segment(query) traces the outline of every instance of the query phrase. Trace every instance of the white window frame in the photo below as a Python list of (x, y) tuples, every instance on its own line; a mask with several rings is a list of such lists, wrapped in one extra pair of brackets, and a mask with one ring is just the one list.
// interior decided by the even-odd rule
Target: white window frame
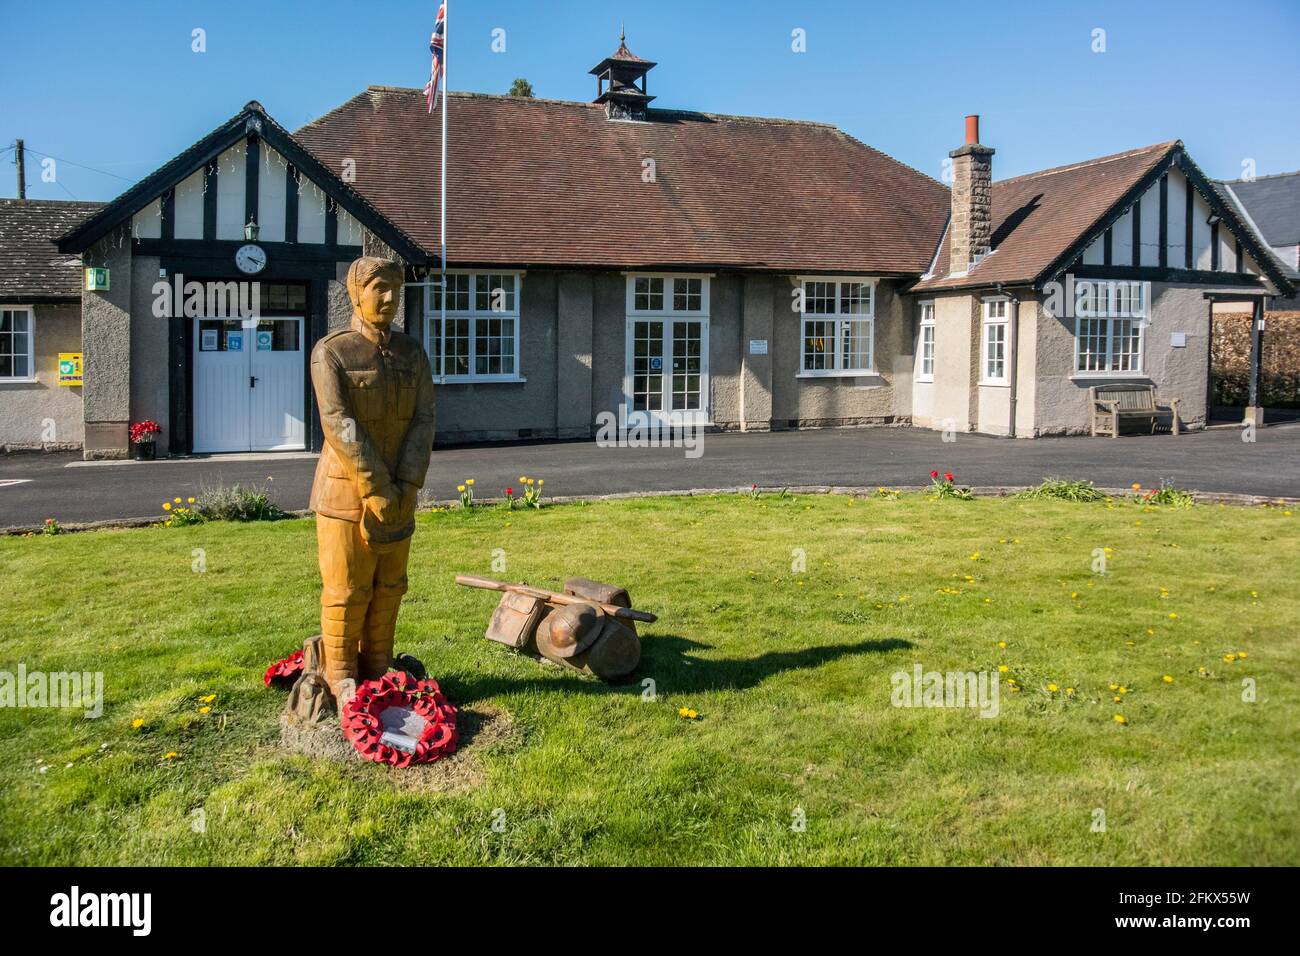
[[(710, 312), (710, 298), (711, 274), (689, 273), (626, 273), (626, 315), (641, 318), (649, 317), (698, 318), (708, 319)], [(637, 309), (635, 302), (635, 292), (636, 282), (640, 279), (660, 279), (664, 281), (663, 304), (662, 309)], [(701, 307), (697, 310), (679, 310), (674, 307), (674, 280), (699, 280), (701, 284)]]
[(27, 312), (28, 328), (26, 335), (27, 343), (27, 364), (29, 372), (27, 376), (0, 376), (0, 384), (12, 384), (33, 383), (38, 380), (37, 375), (35, 341), (35, 310), (32, 305), (0, 305), (0, 311), (21, 312)]
[[(436, 277), (415, 286), (423, 289), (424, 340), (425, 348), (435, 366), (433, 370), (433, 379), (436, 384), (509, 382), (525, 382), (521, 366), (521, 317), (522, 289), (525, 273), (517, 270), (503, 269), (482, 269), (478, 270), (448, 269), (446, 275), (465, 275), (469, 277), (469, 309), (446, 309), (447, 318), (469, 319), (469, 350), (468, 357), (470, 372), (466, 374), (445, 374), (446, 330), (439, 325), (443, 310), (434, 307), (433, 294), (439, 289), (440, 280)], [(513, 351), (515, 367), (512, 373), (481, 374), (474, 371), (477, 365), (477, 327), (479, 322), (492, 319), (513, 319)], [(514, 308), (497, 311), (490, 309), (478, 309), (476, 290), (478, 277), (489, 276), (514, 276)], [(429, 347), (436, 339), (438, 346), (436, 353)]]
[[(877, 375), (875, 343), (875, 314), (877, 278), (866, 276), (806, 275), (797, 277), (800, 295), (798, 299), (800, 306), (798, 335), (799, 353), (796, 378), (858, 377)], [(831, 322), (835, 325), (831, 369), (806, 369), (804, 345), (807, 338), (806, 331), (808, 322)], [(867, 322), (868, 365), (863, 367), (844, 368), (842, 350), (845, 322), (862, 321)], [(835, 284), (833, 313), (810, 313), (806, 311), (809, 283), (831, 283)], [(861, 313), (841, 313), (842, 288), (844, 284), (866, 285), (868, 293), (868, 310)]]
[[(626, 279), (625, 353), (623, 384), (624, 401), (628, 409), (629, 421), (655, 422), (665, 420), (669, 409), (633, 412), (633, 366), (635, 342), (635, 322), (649, 320), (688, 320), (701, 322), (700, 409), (670, 411), (683, 423), (706, 425), (711, 423), (711, 382), (709, 369), (711, 273), (627, 272)], [(664, 296), (662, 309), (637, 309), (634, 299), (637, 279), (662, 279), (664, 283)], [(674, 279), (696, 279), (700, 281), (700, 310), (679, 310), (674, 307)], [(666, 367), (662, 373), (665, 384), (671, 381), (672, 371)]]
[[(980, 366), (981, 372), (980, 385), (997, 386), (1005, 386), (1009, 384), (1009, 329), (1010, 307), (1008, 296), (987, 297), (982, 300), (982, 326)], [(994, 344), (990, 336), (991, 329), (1001, 327), (1000, 341), (1001, 351), (1000, 357), (1001, 367), (1001, 375), (990, 375), (990, 346)], [(993, 315), (994, 307), (1001, 304), (1002, 315)]]
[[(1074, 356), (1071, 378), (1079, 380), (1092, 379), (1129, 379), (1145, 376), (1145, 331), (1149, 321), (1147, 311), (1149, 304), (1145, 301), (1146, 285), (1125, 280), (1077, 280), (1075, 285), (1074, 316)], [(1084, 354), (1083, 322), (1105, 322), (1105, 352), (1097, 353), (1103, 366), (1099, 369), (1086, 369), (1081, 367)], [(1131, 369), (1111, 369), (1115, 353), (1117, 320), (1135, 323), (1137, 334), (1136, 352), (1124, 353), (1135, 359)], [(1105, 304), (1099, 308), (1098, 290), (1105, 290)], [(1086, 295), (1088, 299), (1088, 308), (1079, 308)]]
[[(931, 384), (934, 380), (936, 343), (935, 300), (925, 300), (918, 303), (920, 314), (918, 332), (916, 381)], [(927, 358), (930, 367), (928, 373), (925, 369)], [(928, 352), (927, 357), (927, 332), (929, 333)]]

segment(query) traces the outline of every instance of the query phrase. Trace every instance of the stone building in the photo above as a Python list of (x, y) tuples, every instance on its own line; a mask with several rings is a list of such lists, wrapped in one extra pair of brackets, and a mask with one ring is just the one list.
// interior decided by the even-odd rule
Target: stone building
[[(446, 319), (438, 286), (440, 125), (417, 90), (373, 86), (292, 134), (254, 103), (111, 203), (45, 235), (108, 286), (81, 292), (85, 456), (125, 457), (129, 423), (149, 417), (163, 425), (162, 448), (177, 453), (320, 448), (321, 437), (306, 367), (312, 344), (349, 314), (341, 279), (350, 261), (365, 251), (393, 256), (406, 266), (403, 321), (430, 353), (437, 381), (439, 442), (591, 436), (605, 414), (656, 425), (750, 431), (896, 423), (1027, 438), (1088, 428), (1087, 385), (1117, 379), (1154, 383), (1162, 398), (1180, 397), (1187, 427), (1205, 423), (1209, 312), (1214, 299), (1255, 303), (1292, 291), (1291, 280), (1251, 226), (1205, 179), (1178, 141), (996, 182), (994, 150), (979, 141), (978, 118), (968, 118), (966, 142), (951, 154), (952, 189), (827, 124), (654, 109), (646, 78), (655, 65), (621, 47), (594, 67), (597, 99), (588, 103), (454, 93), (449, 98)], [(0, 416), (0, 442), (10, 441), (15, 423)]]

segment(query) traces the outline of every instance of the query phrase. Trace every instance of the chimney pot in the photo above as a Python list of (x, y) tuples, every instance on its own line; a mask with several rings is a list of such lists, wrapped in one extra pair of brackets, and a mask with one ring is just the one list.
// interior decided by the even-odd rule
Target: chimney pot
[(970, 145), (979, 143), (979, 114), (972, 114), (965, 117), (965, 144)]

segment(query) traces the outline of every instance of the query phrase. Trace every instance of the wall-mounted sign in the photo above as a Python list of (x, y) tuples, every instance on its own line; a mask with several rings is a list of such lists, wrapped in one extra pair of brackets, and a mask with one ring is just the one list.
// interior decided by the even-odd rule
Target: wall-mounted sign
[(764, 355), (768, 354), (768, 341), (764, 339), (749, 340), (749, 354), (754, 355)]
[(259, 351), (272, 351), (272, 345), (273, 333), (268, 330), (259, 330), (256, 334), (256, 349)]
[(237, 332), (233, 331), (227, 333), (226, 344), (228, 352), (243, 352), (243, 331)]
[(85, 291), (110, 291), (110, 270), (105, 267), (85, 267)]
[(652, 357), (650, 360), (650, 369), (653, 371), (661, 371), (663, 367), (663, 359), (660, 357)]
[(1171, 335), (1171, 347), (1178, 348), (1185, 348), (1187, 343), (1185, 332), (1173, 332)]
[(82, 352), (69, 352), (67, 353), (59, 353), (58, 363), (58, 386), (79, 386), (83, 384), (83, 367)]
[(218, 351), (218, 332), (214, 329), (205, 329), (201, 331), (201, 336), (200, 351)]

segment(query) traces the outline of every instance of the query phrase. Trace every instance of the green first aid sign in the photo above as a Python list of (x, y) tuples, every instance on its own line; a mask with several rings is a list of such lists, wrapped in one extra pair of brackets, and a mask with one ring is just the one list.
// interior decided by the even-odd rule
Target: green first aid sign
[(86, 267), (85, 272), (85, 290), (90, 291), (108, 291), (110, 287), (110, 270), (105, 267)]

